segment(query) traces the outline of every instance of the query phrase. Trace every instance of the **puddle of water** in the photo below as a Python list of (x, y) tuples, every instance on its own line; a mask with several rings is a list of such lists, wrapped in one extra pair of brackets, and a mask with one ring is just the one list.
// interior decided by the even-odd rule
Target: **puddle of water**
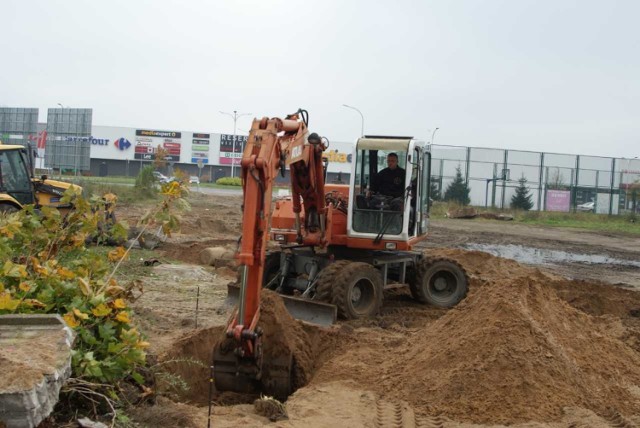
[(571, 253), (564, 251), (534, 248), (517, 245), (467, 244), (463, 247), (470, 250), (483, 251), (499, 257), (515, 260), (522, 263), (540, 265), (558, 264), (564, 262), (571, 262), (575, 263), (615, 265), (627, 266), (640, 268), (640, 262), (618, 259), (602, 255), (595, 255)]

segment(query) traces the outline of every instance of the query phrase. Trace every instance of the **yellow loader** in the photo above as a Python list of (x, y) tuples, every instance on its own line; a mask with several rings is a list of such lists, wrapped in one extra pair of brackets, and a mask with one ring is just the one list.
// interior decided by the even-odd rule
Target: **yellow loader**
[(17, 145), (5, 145), (0, 142), (0, 213), (8, 213), (20, 210), (24, 205), (33, 204), (37, 207), (46, 206), (57, 208), (64, 215), (72, 206), (61, 202), (64, 192), (71, 187), (79, 188), (79, 186), (69, 183), (49, 179), (44, 175), (38, 178), (34, 176), (33, 157), (29, 147)]

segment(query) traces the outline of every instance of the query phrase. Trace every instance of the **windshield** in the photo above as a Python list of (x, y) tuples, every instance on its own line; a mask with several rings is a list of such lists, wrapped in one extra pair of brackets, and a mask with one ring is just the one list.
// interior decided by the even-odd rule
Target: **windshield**
[(0, 150), (0, 188), (5, 192), (12, 196), (21, 203), (32, 203), (32, 198), (31, 182), (26, 165), (26, 160), (20, 150)]
[(400, 234), (402, 229), (405, 189), (405, 182), (406, 152), (402, 151), (382, 150), (361, 150), (357, 152), (356, 163), (356, 188), (355, 203), (352, 227), (355, 232), (374, 233), (381, 237), (385, 234), (394, 235)]

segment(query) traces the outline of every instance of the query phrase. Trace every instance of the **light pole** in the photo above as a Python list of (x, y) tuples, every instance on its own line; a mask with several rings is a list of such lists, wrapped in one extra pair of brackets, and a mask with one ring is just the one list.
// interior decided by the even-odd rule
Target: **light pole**
[(431, 144), (433, 145), (435, 135), (437, 130), (439, 130), (439, 129), (437, 126), (432, 133)]
[(357, 111), (360, 114), (361, 118), (361, 136), (364, 136), (364, 117), (361, 111), (355, 107), (349, 105), (343, 104), (344, 107)]
[(250, 115), (253, 113), (243, 113), (237, 114), (239, 113), (235, 110), (231, 113), (220, 111), (221, 114), (227, 115), (233, 118), (234, 122), (233, 140), (232, 145), (232, 154), (231, 173), (231, 177), (234, 177), (235, 156), (236, 134), (236, 126), (238, 118), (244, 116)]

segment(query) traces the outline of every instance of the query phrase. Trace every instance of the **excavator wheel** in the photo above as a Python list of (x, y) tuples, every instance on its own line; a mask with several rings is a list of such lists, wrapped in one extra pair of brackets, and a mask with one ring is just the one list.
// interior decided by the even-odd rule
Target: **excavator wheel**
[(339, 266), (340, 270), (334, 277), (334, 281), (331, 294), (331, 301), (337, 308), (339, 317), (345, 319), (352, 319), (369, 317), (377, 314), (382, 306), (383, 294), (383, 280), (379, 271), (370, 264), (361, 262), (349, 262)]
[(413, 273), (409, 275), (409, 283), (412, 296), (419, 302), (432, 305), (443, 308), (450, 308), (454, 306), (458, 303), (466, 296), (468, 288), (468, 278), (464, 269), (460, 264), (453, 260), (441, 258), (422, 260)]
[(0, 204), (0, 214), (10, 214), (19, 211), (19, 209), (13, 205), (2, 203), (4, 204)]
[(332, 303), (332, 295), (334, 284), (336, 284), (336, 278), (347, 265), (352, 262), (344, 260), (339, 260), (327, 266), (319, 272), (318, 277), (315, 294), (313, 298), (314, 300), (325, 303)]

